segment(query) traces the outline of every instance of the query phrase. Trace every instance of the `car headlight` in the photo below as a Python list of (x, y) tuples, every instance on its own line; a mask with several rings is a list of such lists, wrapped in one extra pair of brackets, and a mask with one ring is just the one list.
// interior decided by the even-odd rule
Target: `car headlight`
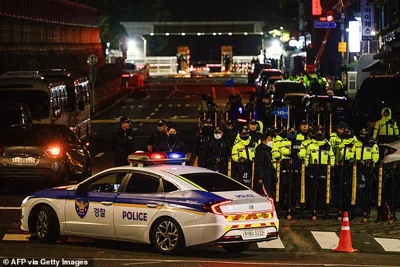
[(32, 196), (28, 196), (22, 201), (21, 205), (23, 205), (32, 198), (34, 197)]

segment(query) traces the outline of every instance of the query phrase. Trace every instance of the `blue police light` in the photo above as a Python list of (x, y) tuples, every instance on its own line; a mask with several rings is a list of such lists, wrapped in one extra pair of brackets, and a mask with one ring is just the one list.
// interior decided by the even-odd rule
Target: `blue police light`
[(167, 153), (168, 158), (173, 159), (185, 158), (185, 155), (183, 153), (175, 152), (169, 152), (171, 153)]
[(238, 110), (240, 114), (242, 114), (243, 110), (240, 106)]

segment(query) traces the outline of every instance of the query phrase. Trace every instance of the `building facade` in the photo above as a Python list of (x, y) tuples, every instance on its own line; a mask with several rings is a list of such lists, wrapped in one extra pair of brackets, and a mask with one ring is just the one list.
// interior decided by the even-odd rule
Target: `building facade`
[(65, 68), (79, 70), (85, 70), (87, 67), (87, 59), (90, 54), (95, 54), (100, 58), (100, 63), (104, 62), (102, 54), (102, 49), (100, 41), (100, 31), (97, 26), (98, 20), (97, 10), (88, 6), (73, 1), (61, 0), (0, 0), (0, 72), (11, 70), (33, 70), (49, 68)]

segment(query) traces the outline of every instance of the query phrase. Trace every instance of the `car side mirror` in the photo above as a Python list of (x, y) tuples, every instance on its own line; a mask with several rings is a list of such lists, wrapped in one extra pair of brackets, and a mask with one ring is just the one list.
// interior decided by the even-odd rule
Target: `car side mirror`
[(53, 113), (53, 117), (57, 119), (61, 117), (61, 113), (62, 113), (61, 109), (59, 107), (55, 107), (57, 108), (54, 108)]
[(85, 197), (87, 195), (86, 186), (85, 184), (79, 184), (76, 190), (76, 196), (83, 197)]
[(78, 104), (78, 109), (82, 111), (85, 109), (85, 106), (83, 101), (79, 101)]

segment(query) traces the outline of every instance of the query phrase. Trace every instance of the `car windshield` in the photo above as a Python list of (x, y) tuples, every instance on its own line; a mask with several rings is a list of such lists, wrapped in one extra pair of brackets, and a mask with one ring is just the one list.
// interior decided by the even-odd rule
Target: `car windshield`
[(45, 119), (49, 117), (49, 113), (50, 107), (49, 108), (50, 101), (49, 96), (46, 92), (42, 91), (32, 90), (0, 90), (0, 99), (3, 101), (10, 101), (25, 102), (28, 106), (31, 112), (32, 119)]
[(193, 173), (180, 175), (190, 181), (210, 192), (234, 191), (245, 190), (249, 189), (234, 180), (219, 173), (208, 172), (206, 173)]
[(192, 67), (197, 68), (205, 68), (208, 66), (204, 63), (196, 63), (192, 65), (194, 66)]
[(47, 128), (41, 127), (33, 127), (28, 126), (24, 127), (11, 127), (2, 132), (0, 136), (0, 141), (2, 145), (11, 146), (40, 146), (56, 140), (56, 135), (54, 129)]
[(2, 130), (8, 127), (8, 126), (21, 123), (22, 116), (20, 111), (16, 109), (0, 109), (0, 119), (1, 117), (0, 124), (0, 130)]
[(290, 83), (284, 82), (278, 82), (280, 83), (275, 83), (275, 87), (274, 96), (280, 97), (284, 97), (286, 93), (305, 93), (305, 86), (299, 83), (289, 82)]

